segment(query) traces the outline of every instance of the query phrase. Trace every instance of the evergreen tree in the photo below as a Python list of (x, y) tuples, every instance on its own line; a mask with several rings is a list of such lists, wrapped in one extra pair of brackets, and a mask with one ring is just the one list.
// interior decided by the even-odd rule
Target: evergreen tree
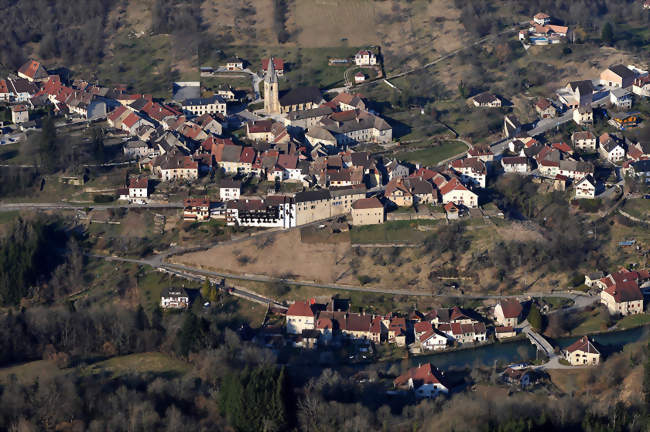
[(93, 157), (97, 163), (101, 164), (105, 162), (104, 134), (104, 132), (102, 128), (96, 126), (92, 128), (91, 133), (91, 141)]
[(36, 137), (38, 151), (42, 165), (46, 172), (54, 172), (57, 168), (58, 159), (60, 155), (58, 149), (58, 142), (55, 124), (51, 116), (44, 117), (42, 124), (42, 130)]
[(190, 310), (186, 314), (185, 319), (177, 336), (177, 350), (179, 354), (186, 356), (194, 349), (200, 333), (200, 326), (198, 317)]
[(210, 283), (208, 278), (207, 277), (204, 281), (200, 291), (202, 296), (204, 300), (208, 300), (209, 302), (211, 284)]
[(541, 331), (543, 323), (541, 314), (539, 308), (533, 304), (530, 309), (527, 319), (530, 324), (533, 328), (533, 329), (537, 331)]
[(601, 38), (602, 42), (606, 44), (611, 46), (613, 42), (614, 37), (613, 28), (611, 24), (612, 23), (607, 22), (603, 27), (601, 33)]

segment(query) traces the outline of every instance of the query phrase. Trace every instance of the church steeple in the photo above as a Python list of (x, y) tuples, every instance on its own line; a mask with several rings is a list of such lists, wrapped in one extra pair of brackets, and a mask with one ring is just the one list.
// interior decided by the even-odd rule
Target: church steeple
[(264, 81), (264, 109), (267, 114), (277, 114), (281, 112), (281, 109), (279, 101), (279, 92), (277, 74), (275, 70), (274, 61), (273, 56), (269, 60)]

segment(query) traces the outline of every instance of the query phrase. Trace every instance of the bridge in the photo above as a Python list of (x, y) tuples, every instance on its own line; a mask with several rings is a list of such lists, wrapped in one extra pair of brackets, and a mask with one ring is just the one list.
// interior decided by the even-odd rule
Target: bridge
[(524, 332), (527, 336), (531, 343), (537, 347), (539, 351), (542, 351), (546, 356), (550, 358), (555, 356), (554, 350), (552, 345), (542, 336), (533, 330), (532, 327), (529, 326), (524, 329)]

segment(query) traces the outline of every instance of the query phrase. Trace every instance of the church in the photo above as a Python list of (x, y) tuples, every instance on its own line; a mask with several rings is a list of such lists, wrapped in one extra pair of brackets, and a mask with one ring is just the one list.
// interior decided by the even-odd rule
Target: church
[(318, 107), (324, 100), (320, 91), (317, 87), (299, 87), (288, 91), (280, 95), (278, 84), (278, 77), (274, 66), (273, 57), (268, 63), (266, 74), (264, 81), (264, 111), (268, 114), (285, 114), (296, 111), (302, 110), (306, 110)]

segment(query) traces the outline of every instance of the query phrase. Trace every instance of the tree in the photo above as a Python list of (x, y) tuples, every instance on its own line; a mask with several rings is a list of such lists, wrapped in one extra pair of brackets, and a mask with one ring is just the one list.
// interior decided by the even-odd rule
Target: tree
[(42, 123), (42, 128), (40, 133), (36, 135), (36, 140), (38, 151), (43, 168), (48, 172), (54, 172), (60, 155), (58, 149), (58, 142), (56, 129), (53, 118), (47, 115)]
[(603, 27), (601, 33), (601, 38), (602, 42), (606, 44), (611, 46), (613, 42), (614, 37), (613, 28), (611, 24), (612, 23), (607, 22)]
[(541, 314), (539, 309), (534, 303), (530, 308), (530, 310), (527, 319), (531, 326), (538, 332), (542, 330), (542, 325), (543, 323)]
[(102, 128), (96, 126), (91, 129), (91, 141), (93, 157), (97, 163), (101, 164), (105, 162), (104, 134), (104, 132)]
[(206, 278), (203, 283), (202, 287), (201, 288), (201, 293), (202, 297), (206, 300), (208, 300), (210, 296), (210, 289), (211, 285), (209, 280), (210, 279)]

